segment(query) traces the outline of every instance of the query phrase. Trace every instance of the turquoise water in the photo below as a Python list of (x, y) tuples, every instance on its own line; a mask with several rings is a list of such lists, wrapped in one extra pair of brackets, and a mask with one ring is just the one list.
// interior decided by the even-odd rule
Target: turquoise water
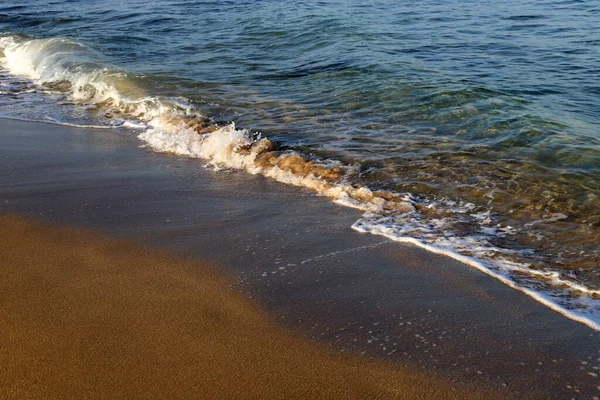
[[(0, 4), (0, 34), (5, 55), (0, 77), (0, 115), (65, 123), (114, 127), (136, 135), (143, 129), (142, 139), (151, 149), (210, 159), (213, 165), (246, 170), (311, 189), (341, 203), (366, 210), (354, 229), (421, 245), (480, 267), (570, 316), (598, 325), (600, 306), (600, 1), (529, 1), (397, 2), (309, 1), (293, 4), (275, 1), (32, 1), (25, 5)], [(284, 176), (273, 170), (241, 158), (213, 149), (241, 139), (249, 149), (260, 133), (284, 152), (292, 153), (320, 167), (342, 169), (335, 177), (308, 182), (306, 167), (285, 170), (295, 176)], [(192, 118), (203, 126), (223, 127), (232, 122), (246, 133), (225, 133), (229, 139), (200, 144), (180, 133)], [(380, 192), (392, 205), (357, 192), (363, 188)]]

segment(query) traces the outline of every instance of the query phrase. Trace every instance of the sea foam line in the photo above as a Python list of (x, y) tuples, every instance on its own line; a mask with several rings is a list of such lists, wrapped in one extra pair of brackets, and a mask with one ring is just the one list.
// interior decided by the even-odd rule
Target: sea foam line
[[(584, 315), (567, 308), (553, 300), (554, 298), (538, 291), (519, 285), (507, 276), (504, 270), (492, 268), (488, 262), (464, 255), (450, 249), (436, 246), (415, 238), (396, 235), (378, 226), (369, 227), (360, 220), (352, 225), (352, 229), (362, 233), (368, 233), (385, 237), (397, 242), (409, 244), (422, 248), (432, 253), (439, 254), (451, 258), (476, 269), (498, 280), (506, 285), (523, 293), (549, 308), (559, 313), (568, 318), (583, 324), (595, 330), (600, 331), (600, 322), (598, 317), (593, 315)], [(598, 291), (561, 279), (556, 274), (554, 284), (558, 286), (563, 284), (589, 294), (598, 294)], [(516, 269), (530, 274), (548, 277), (547, 273), (522, 269), (522, 264), (513, 263), (508, 261), (501, 261), (507, 268), (510, 264), (514, 264), (512, 268), (506, 269)], [(592, 303), (587, 306), (591, 307)]]
[(113, 129), (121, 126), (114, 125), (98, 125), (78, 124), (58, 121), (47, 119), (33, 119), (3, 115), (0, 115), (0, 118), (11, 120), (27, 122), (43, 123), (53, 125), (63, 126), (76, 128), (89, 129)]

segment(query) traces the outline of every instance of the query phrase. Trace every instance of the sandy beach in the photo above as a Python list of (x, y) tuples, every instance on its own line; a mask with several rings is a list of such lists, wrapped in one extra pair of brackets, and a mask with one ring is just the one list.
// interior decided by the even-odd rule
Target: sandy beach
[(101, 237), (79, 229), (60, 229), (10, 216), (2, 216), (0, 220), (0, 234), (3, 239), (3, 250), (0, 254), (1, 325), (0, 330), (0, 397), (7, 399), (103, 399), (165, 398), (228, 399), (339, 398), (420, 399), (483, 399), (500, 397), (480, 394), (466, 387), (424, 374), (380, 363), (361, 361), (338, 354), (322, 346), (308, 343), (285, 332), (253, 304), (229, 287), (231, 281), (210, 266)]
[(2, 218), (2, 302), (2, 377), (1, 390), (14, 398), (45, 398), (57, 393), (67, 398), (143, 397), (254, 398), (305, 398), (318, 393), (320, 398), (454, 398), (484, 398), (492, 395), (513, 398), (591, 398), (597, 394), (598, 333), (569, 320), (483, 274), (450, 259), (348, 229), (358, 214), (308, 192), (247, 174), (205, 169), (202, 161), (148, 152), (133, 135), (116, 130), (81, 129), (4, 119), (0, 123), (0, 211), (57, 224), (93, 229), (114, 238), (137, 242), (141, 248), (78, 230), (58, 229), (13, 217)]

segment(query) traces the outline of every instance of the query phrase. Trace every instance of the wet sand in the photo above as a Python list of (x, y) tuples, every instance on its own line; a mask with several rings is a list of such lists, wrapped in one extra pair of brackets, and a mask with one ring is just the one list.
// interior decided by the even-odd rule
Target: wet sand
[(422, 370), (443, 380), (454, 380), (478, 387), (499, 389), (514, 398), (590, 398), (600, 394), (595, 369), (600, 363), (599, 334), (548, 309), (533, 300), (458, 262), (370, 235), (360, 235), (349, 228), (360, 214), (298, 189), (239, 172), (206, 170), (202, 161), (147, 152), (133, 135), (116, 130), (78, 129), (0, 119), (0, 212), (16, 213), (56, 223), (95, 228), (114, 237), (122, 237), (217, 265), (232, 274), (235, 288), (264, 308), (277, 323), (305, 338), (327, 344), (337, 350), (390, 362), (414, 371)]
[(0, 235), (4, 240), (0, 257), (0, 397), (4, 399), (132, 399), (136, 398), (177, 399), (280, 399), (287, 398), (310, 399), (433, 399), (483, 399), (500, 397), (473, 392), (468, 388), (420, 373), (383, 364), (356, 360), (288, 335), (248, 300), (228, 286), (231, 282), (213, 268), (167, 254), (150, 251), (125, 242), (112, 241), (82, 230), (60, 229), (10, 216), (1, 216)]

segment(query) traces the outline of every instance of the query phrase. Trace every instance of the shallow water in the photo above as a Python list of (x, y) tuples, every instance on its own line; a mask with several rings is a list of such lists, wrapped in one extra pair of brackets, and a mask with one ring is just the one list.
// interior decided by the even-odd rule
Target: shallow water
[[(5, 55), (0, 76), (0, 115), (83, 125), (120, 126), (126, 123), (152, 149), (207, 159), (214, 166), (242, 169), (314, 190), (340, 203), (366, 210), (354, 229), (414, 243), (451, 256), (482, 269), (569, 316), (597, 328), (600, 321), (600, 131), (600, 100), (600, 3), (593, 1), (535, 1), (523, 2), (422, 2), (418, 4), (381, 1), (366, 5), (347, 1), (322, 2), (312, 1), (292, 6), (279, 2), (104, 1), (100, 2), (33, 1), (21, 6), (0, 6), (1, 47)], [(256, 161), (265, 151), (256, 149), (259, 132), (279, 147), (276, 157)], [(231, 122), (248, 132), (226, 125)]]

